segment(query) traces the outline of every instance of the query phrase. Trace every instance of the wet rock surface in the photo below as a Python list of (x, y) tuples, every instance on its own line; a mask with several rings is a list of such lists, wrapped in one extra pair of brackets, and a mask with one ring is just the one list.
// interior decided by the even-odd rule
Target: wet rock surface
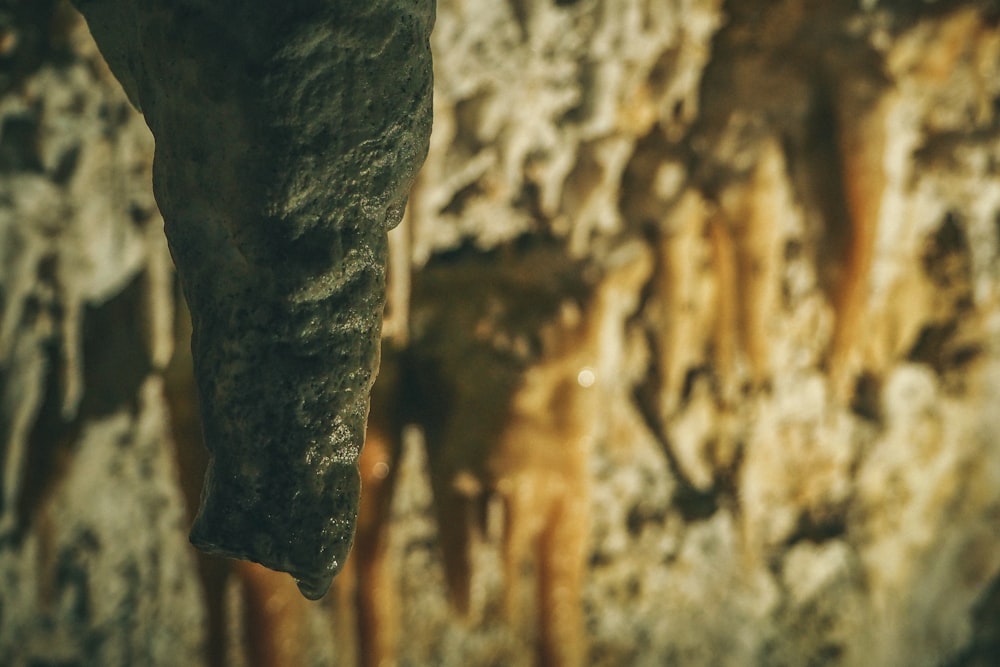
[(111, 67), (152, 130), (156, 143), (153, 184), (193, 323), (192, 346), (206, 443), (212, 454), (201, 508), (190, 536), (195, 545), (212, 553), (251, 560), (293, 574), (307, 598), (322, 597), (346, 558), (353, 537), (359, 491), (357, 460), (364, 437), (370, 389), (377, 371), (387, 252), (386, 232), (400, 221), (410, 185), (425, 155), (430, 128), (432, 74), (428, 38), (434, 16), (433, 2), (325, 2), (257, 3), (182, 2), (142, 3), (93, 0), (78, 3)]
[[(1000, 163), (1000, 18), (990, 2), (606, 2), (441, 2), (435, 30), (435, 130), (403, 224), (393, 232), (386, 337), (360, 469), (363, 488), (354, 553), (322, 602), (306, 602), (289, 579), (250, 564), (194, 557), (187, 543), (157, 384), (170, 348), (171, 292), (152, 289), (164, 252), (157, 218), (148, 192), (151, 141), (119, 90), (93, 86), (94, 51), (81, 33), (60, 52), (31, 56), (0, 106), (13, 131), (2, 136), (7, 238), (37, 250), (3, 263), (4, 429), (30, 435), (30, 447), (4, 449), (4, 513), (22, 541), (3, 538), (0, 645), (19, 664), (106, 658), (160, 655), (146, 622), (160, 623), (192, 659), (219, 665), (339, 664), (856, 665), (986, 667), (997, 655), (1000, 492), (998, 322)], [(202, 450), (183, 326), (165, 380), (185, 497), (196, 507)], [(87, 99), (115, 99), (76, 112), (59, 67), (82, 62)], [(85, 138), (71, 179), (58, 166), (69, 128)], [(62, 355), (83, 360), (83, 390), (65, 392)], [(64, 546), (62, 561), (40, 558), (54, 533)], [(74, 527), (102, 525), (98, 544)], [(161, 322), (156, 327), (96, 326), (123, 321)]]

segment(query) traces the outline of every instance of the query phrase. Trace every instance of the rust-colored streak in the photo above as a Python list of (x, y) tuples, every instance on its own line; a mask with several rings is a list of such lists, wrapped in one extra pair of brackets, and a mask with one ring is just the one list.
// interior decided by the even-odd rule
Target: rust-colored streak
[(883, 164), (885, 145), (885, 113), (889, 99), (883, 98), (871, 109), (858, 115), (846, 116), (857, 112), (853, 105), (845, 105), (840, 111), (839, 136), (844, 193), (849, 219), (849, 239), (842, 280), (834, 295), (834, 306), (837, 316), (834, 330), (829, 363), (834, 394), (844, 401), (849, 394), (853, 379), (858, 369), (859, 340), (864, 329), (870, 272), (873, 260), (883, 193), (886, 188), (886, 176)]
[(708, 351), (705, 343), (712, 330), (717, 284), (710, 270), (713, 262), (713, 245), (706, 238), (708, 214), (706, 201), (693, 190), (689, 190), (681, 199), (665, 225), (668, 229), (659, 244), (657, 274), (655, 278), (657, 333), (658, 364), (662, 387), (663, 417), (669, 417), (678, 406), (686, 372), (704, 363)]
[(625, 319), (638, 303), (638, 293), (651, 272), (651, 256), (632, 254), (607, 273), (584, 312), (566, 308), (543, 332), (546, 351), (541, 361), (527, 370), (512, 400), (508, 424), (489, 462), (496, 492), (503, 498), (506, 510), (504, 543), (505, 603), (511, 622), (518, 623), (521, 567), (530, 555), (536, 558), (540, 624), (537, 648), (541, 664), (556, 666), (583, 665), (586, 654), (581, 597), (587, 545), (590, 533), (589, 506), (591, 499), (590, 463), (594, 442), (607, 418), (602, 410), (603, 398), (618, 373)]
[(709, 231), (712, 246), (716, 280), (718, 285), (716, 304), (716, 324), (713, 338), (715, 369), (722, 382), (725, 400), (730, 400), (734, 397), (735, 367), (739, 322), (737, 253), (731, 230), (718, 213), (710, 220)]
[[(366, 480), (353, 566), (356, 573), (361, 665), (393, 664), (396, 634), (391, 583), (386, 573), (385, 537), (380, 526), (386, 522), (402, 420), (411, 418), (424, 429), (445, 576), (455, 613), (466, 618), (478, 614), (472, 551), (475, 540), (484, 539), (487, 501), (494, 496), (504, 510), (501, 544), (504, 607), (511, 630), (535, 636), (537, 658), (545, 665), (581, 665), (587, 654), (581, 597), (590, 527), (592, 448), (607, 422), (606, 399), (621, 378), (626, 318), (638, 307), (639, 295), (652, 271), (652, 253), (636, 243), (614, 252), (597, 284), (581, 281), (579, 268), (563, 255), (542, 248), (504, 257), (500, 268), (464, 276), (461, 261), (427, 269), (415, 283), (412, 343), (423, 354), (408, 352), (398, 370), (403, 395), (393, 398), (395, 362), (386, 362), (379, 381), (387, 391), (385, 401), (376, 390), (362, 472)], [(428, 306), (424, 300), (441, 278), (461, 287), (448, 302)], [(533, 564), (532, 595), (526, 596), (525, 571)], [(522, 614), (529, 597), (539, 613)], [(401, 404), (407, 406), (407, 416), (393, 414)], [(538, 627), (527, 627), (527, 618), (537, 619)]]
[(777, 143), (767, 142), (747, 188), (742, 193), (740, 209), (743, 217), (738, 255), (739, 282), (743, 291), (739, 303), (740, 331), (743, 345), (755, 382), (766, 381), (770, 375), (770, 327), (776, 314), (779, 284), (781, 215), (788, 209), (783, 205), (784, 183), (784, 161)]
[(435, 507), (440, 533), (440, 540), (445, 567), (445, 577), (448, 588), (450, 601), (457, 614), (464, 618), (469, 616), (471, 609), (471, 590), (472, 564), (470, 558), (470, 546), (480, 527), (474, 521), (474, 502), (459, 492), (435, 489)]
[(539, 608), (542, 618), (538, 648), (540, 665), (585, 665), (586, 647), (582, 637), (583, 613), (580, 596), (584, 581), (585, 569), (585, 555), (589, 533), (588, 512), (589, 489), (583, 489), (586, 493), (575, 499), (567, 498), (555, 504), (541, 533), (538, 545), (539, 578), (542, 583), (539, 588)]
[(397, 360), (386, 357), (384, 344), (382, 367), (372, 395), (372, 404), (365, 446), (359, 460), (362, 482), (362, 491), (355, 542), (348, 563), (354, 584), (358, 621), (358, 664), (362, 667), (385, 667), (396, 664), (397, 643), (399, 639), (399, 607), (392, 575), (387, 564), (387, 528), (400, 448), (401, 423), (399, 417), (397, 393), (399, 370)]
[(235, 574), (240, 578), (244, 594), (244, 603), (246, 642), (250, 667), (284, 667), (303, 664), (301, 627), (306, 604), (293, 581), (283, 573), (273, 571), (256, 564), (243, 561), (234, 561)]
[[(582, 665), (582, 616), (579, 604), (589, 527), (588, 510), (590, 491), (588, 464), (599, 411), (599, 393), (595, 387), (584, 388), (577, 384), (577, 373), (591, 361), (592, 348), (587, 343), (529, 371), (524, 386), (514, 398), (510, 425), (491, 459), (491, 469), (496, 478), (496, 490), (503, 499), (506, 511), (503, 553), (505, 580), (505, 605), (509, 620), (516, 625), (521, 619), (519, 607), (523, 564), (533, 555), (537, 569), (537, 596), (540, 603), (538, 650), (544, 665)], [(579, 344), (577, 336), (564, 336)]]

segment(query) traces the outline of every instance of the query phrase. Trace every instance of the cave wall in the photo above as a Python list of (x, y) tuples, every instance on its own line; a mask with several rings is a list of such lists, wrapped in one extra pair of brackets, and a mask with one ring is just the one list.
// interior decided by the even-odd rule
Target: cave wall
[(187, 523), (170, 440), (162, 374), (173, 349), (173, 272), (150, 184), (153, 142), (141, 118), (131, 109), (77, 15), (63, 3), (33, 2), (7, 3), (0, 11), (0, 272), (0, 365), (2, 481), (0, 485), (0, 662), (7, 665), (102, 664), (203, 664), (204, 614), (193, 553), (184, 536)]
[(382, 361), (361, 466), (364, 491), (354, 554), (326, 599), (307, 603), (286, 575), (198, 555), (185, 540), (204, 464), (188, 350), (189, 323), (178, 298), (150, 185), (152, 139), (98, 55), (80, 18), (62, 2), (20, 2), (0, 10), (0, 304), (0, 427), (3, 431), (0, 539), (0, 662), (14, 664), (290, 664), (990, 665), (1000, 650), (1000, 421), (993, 407), (1000, 398), (1000, 12), (991, 2), (769, 2), (597, 0), (554, 2), (439, 0), (434, 34), (435, 103), (431, 148), (401, 226), (392, 232)]

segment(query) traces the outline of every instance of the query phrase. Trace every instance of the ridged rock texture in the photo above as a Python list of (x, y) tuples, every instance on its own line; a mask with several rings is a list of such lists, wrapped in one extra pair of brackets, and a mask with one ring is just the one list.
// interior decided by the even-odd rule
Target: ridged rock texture
[(343, 565), (353, 539), (360, 490), (357, 461), (364, 438), (371, 387), (378, 369), (388, 232), (402, 217), (409, 188), (426, 154), (431, 122), (432, 73), (428, 40), (434, 17), (433, 0), (358, 3), (351, 0), (300, 0), (277, 2), (78, 0), (99, 46), (132, 102), (140, 108), (156, 140), (153, 186), (193, 323), (192, 350), (206, 444), (211, 453), (202, 501), (190, 538), (201, 550), (246, 559), (292, 574), (307, 598), (321, 598)]
[[(1000, 653), (1000, 8), (993, 1), (799, 0), (439, 0), (434, 31), (434, 129), (402, 223), (391, 235), (381, 366), (360, 463), (362, 494), (353, 554), (323, 601), (305, 601), (289, 577), (251, 564), (198, 555), (186, 544), (184, 510), (196, 511), (205, 462), (188, 339), (192, 327), (175, 289), (151, 191), (152, 139), (101, 61), (82, 21), (63, 3), (28, 0), (0, 9), (0, 426), (3, 430), (0, 548), (0, 664), (411, 665), (581, 665), (989, 667)], [(213, 87), (180, 80), (206, 114), (233, 114), (204, 137), (208, 165), (251, 107), (223, 110)], [(298, 278), (274, 271), (261, 300)], [(246, 40), (229, 15), (224, 39)], [(276, 385), (271, 407), (291, 399)]]

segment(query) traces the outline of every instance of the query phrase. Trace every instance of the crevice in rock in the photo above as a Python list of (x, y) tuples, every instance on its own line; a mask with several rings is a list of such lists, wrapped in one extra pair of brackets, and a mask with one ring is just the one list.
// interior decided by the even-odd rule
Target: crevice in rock
[(640, 385), (633, 392), (633, 400), (649, 431), (659, 442), (661, 450), (666, 458), (670, 472), (676, 483), (671, 502), (682, 515), (687, 523), (710, 519), (721, 506), (720, 489), (717, 483), (708, 489), (698, 489), (684, 473), (679, 461), (669, 444), (655, 408), (651, 404), (651, 396), (657, 395)]

